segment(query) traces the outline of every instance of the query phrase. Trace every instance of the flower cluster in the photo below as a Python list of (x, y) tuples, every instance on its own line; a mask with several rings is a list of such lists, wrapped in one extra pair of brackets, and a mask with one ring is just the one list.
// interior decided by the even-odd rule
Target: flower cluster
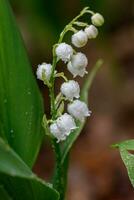
[[(74, 80), (67, 80), (67, 78), (61, 73), (58, 74), (55, 70), (54, 66), (50, 64), (44, 63), (39, 65), (37, 69), (37, 78), (44, 81), (45, 84), (51, 87), (51, 83), (49, 83), (50, 79), (53, 78), (58, 77), (62, 74), (62, 76), (66, 81), (61, 85), (60, 92), (61, 96), (58, 103), (60, 104), (65, 100), (69, 102), (67, 106), (67, 113), (60, 112), (60, 115), (56, 114), (54, 119), (50, 125), (50, 133), (56, 138), (58, 142), (65, 140), (70, 133), (77, 128), (76, 123), (77, 120), (83, 122), (86, 116), (90, 116), (91, 112), (88, 108), (85, 102), (79, 100), (80, 94), (80, 88), (78, 82)], [(83, 77), (84, 75), (88, 73), (86, 69), (88, 64), (88, 60), (85, 54), (81, 52), (76, 52), (71, 45), (67, 44), (61, 41), (55, 45), (54, 51), (54, 55), (56, 58), (56, 63), (60, 60), (67, 64), (68, 71), (72, 74), (74, 78), (77, 76)], [(98, 33), (97, 27), (102, 25), (104, 23), (104, 19), (102, 15), (98, 13), (92, 13), (91, 22), (93, 24), (89, 25), (83, 22), (74, 21), (69, 27), (68, 31), (71, 30), (74, 32), (71, 38), (71, 42), (75, 47), (80, 48), (87, 44), (88, 39), (92, 39), (97, 37)], [(84, 26), (84, 30), (77, 30), (72, 26), (77, 24), (79, 27)], [(55, 103), (55, 106), (57, 110), (61, 107)]]

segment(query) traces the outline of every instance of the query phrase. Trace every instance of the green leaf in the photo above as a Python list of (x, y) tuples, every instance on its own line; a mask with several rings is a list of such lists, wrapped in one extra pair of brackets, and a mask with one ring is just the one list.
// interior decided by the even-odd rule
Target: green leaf
[(121, 155), (121, 157), (127, 169), (128, 175), (131, 182), (134, 188), (134, 155), (127, 150), (133, 150), (134, 152), (134, 140), (128, 140), (126, 141), (125, 141), (115, 145), (112, 146), (117, 147), (118, 147)]
[[(81, 92), (81, 100), (87, 103), (88, 105), (88, 95), (90, 91), (91, 86), (96, 74), (100, 68), (102, 64), (103, 63), (101, 59), (97, 61), (96, 65), (95, 65), (85, 81), (84, 85)], [(79, 122), (78, 121), (77, 125), (79, 128), (74, 131), (74, 132), (70, 134), (64, 143), (63, 150), (62, 159), (61, 163), (63, 164), (73, 144), (76, 140), (83, 128), (85, 124), (85, 120), (83, 123)]]
[(5, 187), (12, 199), (15, 200), (22, 200), (26, 199), (43, 200), (58, 200), (59, 196), (57, 192), (53, 189), (51, 185), (42, 180), (35, 175), (25, 163), (21, 159), (9, 145), (1, 138), (0, 139), (0, 185), (3, 185), (4, 189)]
[(43, 114), (43, 106), (41, 97), (34, 77), (31, 68), (22, 39), (18, 30), (16, 23), (9, 5), (7, 0), (0, 0), (0, 113), (0, 136), (7, 140), (10, 145), (30, 167), (32, 167), (38, 153), (41, 143), (43, 136), (41, 129), (41, 122)]
[(0, 199), (3, 200), (11, 200), (11, 199), (6, 191), (2, 185), (0, 185)]

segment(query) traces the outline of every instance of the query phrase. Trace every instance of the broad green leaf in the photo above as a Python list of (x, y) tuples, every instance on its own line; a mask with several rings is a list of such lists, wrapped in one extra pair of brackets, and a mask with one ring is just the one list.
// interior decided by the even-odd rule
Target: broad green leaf
[(0, 199), (3, 200), (12, 200), (9, 196), (8, 194), (2, 185), (0, 185)]
[(129, 150), (133, 150), (134, 152), (134, 140), (128, 140), (126, 141), (125, 141), (121, 143), (120, 143), (112, 146), (117, 147), (118, 147), (121, 155), (121, 157), (127, 169), (128, 175), (131, 182), (134, 188), (134, 154), (130, 153)]
[(6, 139), (10, 145), (30, 167), (32, 167), (38, 153), (43, 136), (41, 129), (41, 121), (43, 114), (43, 109), (42, 100), (34, 77), (31, 68), (22, 39), (18, 30), (16, 23), (9, 5), (7, 0), (0, 0), (0, 136)]
[[(97, 72), (100, 68), (102, 64), (102, 60), (98, 60), (96, 64), (93, 68), (91, 72), (89, 74), (86, 80), (85, 81), (84, 85), (81, 92), (81, 100), (87, 103), (88, 105), (88, 95), (90, 91), (91, 86)], [(85, 120), (83, 123), (79, 122), (78, 121), (77, 125), (79, 128), (75, 130), (72, 134), (70, 134), (64, 144), (63, 149), (62, 161), (60, 162), (63, 164), (67, 155), (71, 148), (73, 144), (79, 135), (83, 128), (85, 124)]]
[(8, 144), (1, 138), (0, 139), (0, 185), (2, 185), (6, 189), (13, 200), (21, 200), (28, 199), (33, 200), (31, 199), (38, 200), (58, 200), (59, 196), (57, 192), (53, 189), (51, 185), (42, 180), (36, 176), (24, 162)]

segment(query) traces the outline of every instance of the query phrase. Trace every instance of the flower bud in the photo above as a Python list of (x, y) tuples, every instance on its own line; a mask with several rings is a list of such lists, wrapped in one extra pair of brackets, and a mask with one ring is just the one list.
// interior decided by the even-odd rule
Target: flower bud
[(88, 40), (86, 33), (82, 30), (81, 30), (76, 33), (72, 35), (72, 44), (77, 47), (79, 47), (77, 48), (81, 47), (85, 46)]
[(98, 29), (93, 25), (91, 25), (87, 27), (86, 26), (85, 30), (84, 30), (87, 35), (89, 39), (93, 39), (97, 37), (98, 33)]
[(67, 137), (72, 131), (73, 130), (77, 128), (74, 120), (71, 115), (70, 115), (66, 113), (64, 114), (57, 119), (55, 123), (54, 121), (54, 123), (50, 125), (50, 131), (53, 136), (58, 139), (57, 143), (58, 142), (65, 140)]
[(80, 90), (80, 88), (78, 82), (74, 81), (75, 80), (69, 80), (71, 81), (65, 82), (61, 85), (61, 89), (60, 89), (62, 94), (68, 99), (71, 100), (73, 100), (74, 96), (75, 98), (79, 98), (80, 94), (79, 96)]
[(45, 78), (49, 81), (52, 71), (52, 65), (51, 64), (43, 63), (40, 65), (39, 64), (37, 70), (36, 74), (38, 79), (43, 80), (43, 72), (45, 74)]
[(73, 103), (69, 104), (68, 105), (67, 109), (69, 114), (71, 115), (76, 119), (80, 121), (84, 121), (85, 117), (90, 116), (91, 114), (91, 110), (90, 112), (86, 104), (86, 103), (79, 100), (75, 100)]
[(104, 19), (102, 15), (98, 13), (95, 13), (91, 18), (91, 20), (93, 24), (93, 25), (98, 26), (102, 26), (104, 22)]
[(73, 54), (73, 48), (69, 45), (65, 43), (60, 43), (56, 49), (56, 53), (57, 57), (66, 63), (67, 62), (71, 59), (71, 57)]
[(73, 75), (75, 78), (78, 74), (81, 78), (82, 77), (87, 73), (86, 69), (88, 62), (87, 57), (85, 56), (86, 55), (80, 52), (79, 52), (77, 53), (76, 54), (72, 56), (71, 60), (68, 64), (67, 67), (68, 69)]

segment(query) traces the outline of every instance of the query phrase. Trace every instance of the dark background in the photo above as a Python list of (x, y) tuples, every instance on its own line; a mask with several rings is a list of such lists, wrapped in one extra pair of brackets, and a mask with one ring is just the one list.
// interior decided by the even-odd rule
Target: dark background
[[(110, 145), (123, 140), (133, 138), (134, 130), (134, 0), (20, 0), (10, 0), (12, 6), (17, 19), (18, 24), (24, 39), (25, 43), (33, 68), (34, 73), (39, 63), (46, 62), (51, 62), (52, 56), (51, 52), (52, 46), (57, 40), (60, 32), (67, 23), (80, 12), (83, 7), (90, 6), (92, 10), (102, 13), (105, 18), (105, 25), (100, 30), (99, 37), (95, 40), (90, 40), (87, 46), (81, 50), (87, 55), (89, 61), (88, 70), (90, 70), (95, 62), (98, 58), (103, 58), (104, 64), (102, 68), (99, 72), (95, 80), (89, 96), (89, 104), (92, 111), (92, 115), (88, 121), (83, 131), (75, 144), (72, 151), (69, 174), (69, 183), (67, 195), (67, 200), (134, 200), (134, 191), (128, 179), (126, 170), (122, 162), (118, 151), (111, 148)], [(43, 145), (38, 159), (34, 169), (38, 175), (46, 179), (50, 177), (53, 168), (54, 162), (53, 154), (49, 142), (45, 141)], [(42, 84), (38, 82), (44, 98), (45, 111), (49, 114), (47, 91)], [(58, 81), (57, 86), (61, 84)]]

